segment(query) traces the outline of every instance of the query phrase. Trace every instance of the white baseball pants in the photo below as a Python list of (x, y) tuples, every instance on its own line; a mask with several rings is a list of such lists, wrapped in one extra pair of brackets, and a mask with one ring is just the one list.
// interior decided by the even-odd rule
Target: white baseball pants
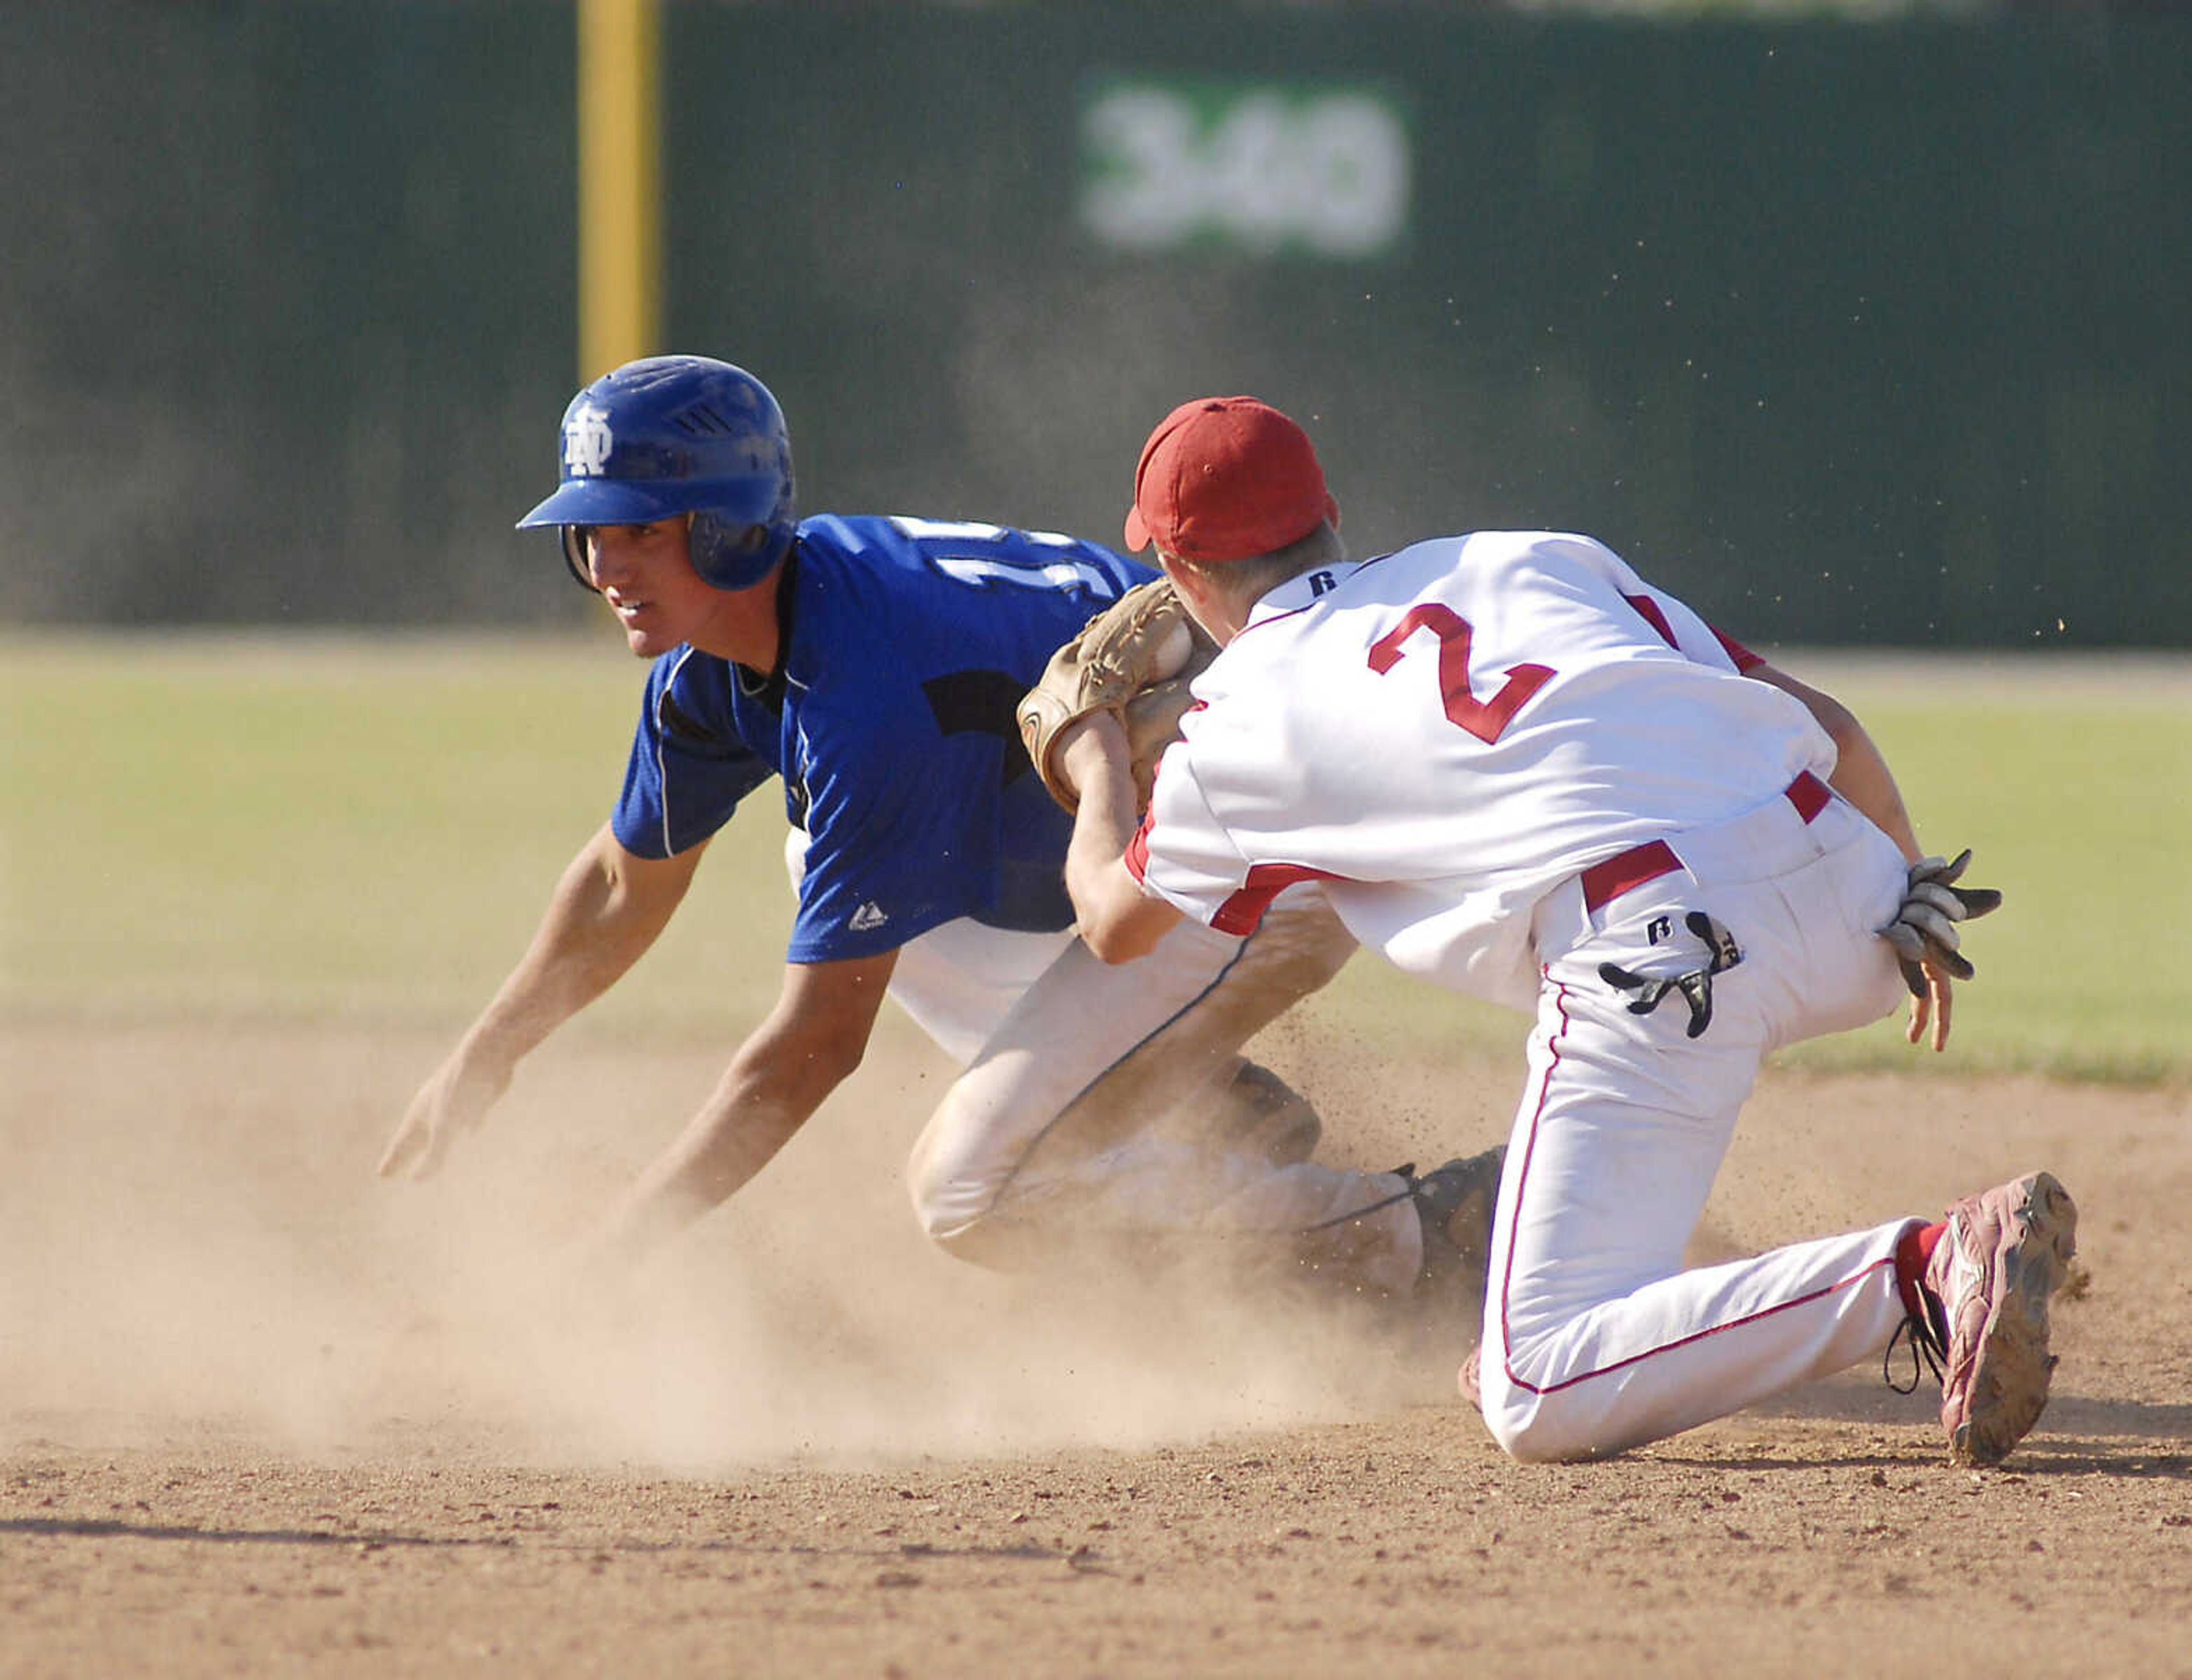
[[(1898, 847), (1844, 800), (1778, 797), (1746, 816), (1667, 841), (1675, 868), (1590, 905), (1580, 877), (1547, 899), (1533, 922), (1544, 977), (1526, 1086), (1512, 1131), (1496, 1221), (1478, 1378), (1487, 1425), (1506, 1451), (1525, 1460), (1562, 1460), (1611, 1453), (1689, 1428), (1883, 1351), (1903, 1319), (1893, 1254), (1909, 1220), (1785, 1247), (1755, 1258), (1685, 1271), (1681, 1261), (1763, 1055), (1776, 1047), (1877, 1020), (1907, 995), (1889, 946), (1874, 933), (1894, 917), (1907, 876)], [(1692, 1013), (1678, 991), (1641, 1016), (1599, 970), (1607, 962), (1637, 974), (1668, 978), (1702, 966), (1708, 951), (1683, 918), (1703, 910), (1735, 937), (1744, 960), (1711, 978), (1711, 1022), (1698, 1038), (1685, 1036)]]
[[(1240, 940), (1184, 918), (1147, 957), (1116, 968), (1098, 960), (1074, 934), (999, 931), (963, 918), (933, 929), (901, 947), (888, 994), (964, 1070), (919, 1137), (906, 1169), (909, 1193), (924, 1230), (949, 1252), (977, 1263), (1014, 1268), (1047, 1261), (1082, 1241), (1174, 1248), (1224, 1244), (1230, 1253), (1313, 1265), (1337, 1286), (1406, 1294), (1423, 1262), (1421, 1224), (1399, 1174), (1338, 1169), (1310, 1161), (1278, 1167), (1257, 1151), (1228, 1147), (1191, 1124), (1198, 1099), (1216, 1105), (1247, 1038), (1336, 975), (1356, 949), (1353, 939), (1313, 888), (1278, 899), (1256, 934)], [(786, 851), (796, 882), (803, 837), (794, 831)], [(1159, 1125), (1183, 1110), (1188, 1125)]]
[[(1107, 966), (1074, 938), (1010, 1006), (929, 1121), (908, 1163), (908, 1186), (922, 1226), (948, 1250), (979, 1263), (1017, 1266), (1053, 1254), (1069, 1241), (1147, 1243), (1162, 1252), (1222, 1244), (1233, 1255), (1313, 1264), (1335, 1283), (1405, 1294), (1423, 1262), (1421, 1226), (1400, 1175), (1339, 1169), (1308, 1161), (1284, 1166), (1192, 1129), (1156, 1123), (1198, 1099), (1216, 1101), (1247, 1037), (1336, 974), (1356, 946), (1319, 895), (1274, 906), (1256, 933), (1243, 940), (1184, 919), (1150, 955), (1126, 966)], [(924, 969), (932, 953), (908, 946), (899, 961)]]

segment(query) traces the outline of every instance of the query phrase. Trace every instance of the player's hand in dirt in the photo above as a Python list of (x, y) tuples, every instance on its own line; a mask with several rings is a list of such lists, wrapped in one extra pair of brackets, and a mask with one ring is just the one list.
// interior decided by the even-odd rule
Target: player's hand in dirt
[(1906, 1038), (1917, 1044), (1931, 1023), (1931, 1046), (1938, 1051), (1944, 1048), (1949, 1031), (1953, 980), (1972, 979), (1976, 969), (1961, 952), (1959, 923), (1989, 913), (2000, 906), (2003, 896), (1998, 890), (1956, 885), (1972, 855), (1967, 848), (1952, 860), (1929, 855), (1909, 866), (1905, 895), (1893, 920), (1879, 932), (1892, 946), (1912, 999)]
[(455, 1135), (477, 1128), (486, 1113), (508, 1087), (512, 1074), (511, 1066), (459, 1049), (416, 1094), (376, 1169), (380, 1176), (425, 1180), (437, 1172)]

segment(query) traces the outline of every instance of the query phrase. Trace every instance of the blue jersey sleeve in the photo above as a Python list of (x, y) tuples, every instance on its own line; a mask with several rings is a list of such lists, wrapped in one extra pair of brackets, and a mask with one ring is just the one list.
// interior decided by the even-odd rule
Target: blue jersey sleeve
[(738, 728), (731, 697), (732, 674), (725, 662), (681, 648), (654, 662), (648, 678), (622, 791), (612, 818), (612, 830), (621, 846), (640, 856), (659, 859), (681, 853), (710, 837), (728, 820), (739, 802), (772, 774), (773, 769), (750, 747)]

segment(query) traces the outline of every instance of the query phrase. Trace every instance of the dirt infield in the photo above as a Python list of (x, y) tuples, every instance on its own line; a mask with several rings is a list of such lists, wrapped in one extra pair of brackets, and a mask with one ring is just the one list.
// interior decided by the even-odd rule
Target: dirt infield
[[(545, 1051), (441, 1181), (391, 1188), (368, 1176), (378, 1146), (442, 1044), (411, 1030), (12, 1022), (0, 1038), (0, 1672), (736, 1673), (1108, 1675), (1937, 1673), (1949, 1648), (2027, 1673), (2192, 1675), (2192, 1104), (2183, 1091), (1768, 1074), (1720, 1184), (1700, 1248), (1732, 1251), (1913, 1211), (2035, 1165), (2053, 1169), (2081, 1201), (2083, 1291), (2058, 1308), (2056, 1401), (2004, 1471), (1973, 1475), (1945, 1463), (1930, 1403), (1861, 1370), (1649, 1449), (1593, 1466), (1514, 1466), (1451, 1395), (1452, 1351), (1397, 1346), (1352, 1317), (1241, 1311), (1224, 1300), (1031, 1289), (955, 1266), (916, 1236), (897, 1170), (945, 1070), (898, 1029), (763, 1180), (636, 1279), (601, 1286), (568, 1271), (568, 1240), (715, 1078), (716, 1052), (584, 1039)], [(1323, 1091), (1336, 1155), (1375, 1165), (1476, 1148), (1503, 1132), (1520, 1065), (1350, 1064), (1313, 1035), (1269, 1047), (1273, 1065)]]

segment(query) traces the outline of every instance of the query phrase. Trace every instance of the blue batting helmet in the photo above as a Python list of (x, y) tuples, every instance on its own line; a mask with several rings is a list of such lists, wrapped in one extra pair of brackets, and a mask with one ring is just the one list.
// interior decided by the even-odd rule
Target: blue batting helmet
[(697, 574), (715, 587), (735, 591), (759, 582), (788, 552), (795, 529), (793, 467), (788, 434), (779, 404), (762, 383), (732, 363), (682, 354), (631, 361), (588, 386), (571, 401), (562, 420), (559, 488), (518, 522), (519, 529), (561, 526), (565, 559), (580, 582), (592, 587), (585, 566), (585, 529), (591, 526), (648, 523), (690, 513), (688, 553)]

